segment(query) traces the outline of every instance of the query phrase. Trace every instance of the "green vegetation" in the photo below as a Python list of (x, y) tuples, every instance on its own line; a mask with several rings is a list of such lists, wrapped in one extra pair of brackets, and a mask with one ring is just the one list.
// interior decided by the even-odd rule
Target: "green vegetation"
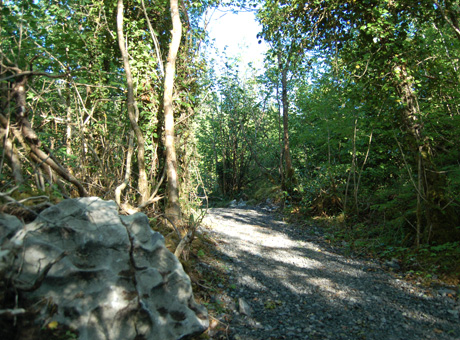
[[(413, 2), (371, 0), (367, 1), (264, 1), (256, 14), (263, 27), (260, 37), (269, 42), (271, 47), (266, 56), (264, 76), (255, 76), (255, 71), (242, 73), (237, 64), (229, 62), (224, 75), (216, 78), (211, 72), (206, 80), (214, 87), (213, 96), (208, 96), (202, 106), (198, 134), (202, 168), (208, 175), (209, 191), (219, 193), (229, 199), (247, 196), (258, 201), (270, 200), (281, 204), (287, 214), (297, 222), (311, 218), (324, 225), (337, 240), (344, 241), (350, 251), (401, 260), (408, 271), (447, 274), (457, 280), (460, 276), (459, 259), (460, 221), (459, 106), (459, 59), (455, 57), (460, 47), (460, 32), (457, 19), (460, 9), (456, 2), (445, 1), (413, 6)], [(284, 107), (287, 101), (289, 109), (289, 135), (285, 135)], [(290, 160), (295, 174), (289, 177)]]
[(206, 11), (220, 4), (213, 1), (190, 1), (179, 4), (182, 31), (175, 67), (173, 102), (174, 134), (166, 123), (171, 114), (165, 91), (173, 24), (171, 10), (175, 1), (118, 1), (122, 6), (124, 44), (117, 29), (117, 5), (104, 1), (70, 0), (62, 1), (3, 1), (0, 16), (0, 117), (1, 155), (0, 184), (2, 211), (30, 216), (47, 205), (30, 197), (47, 196), (52, 203), (62, 198), (90, 195), (116, 200), (125, 212), (144, 211), (158, 224), (166, 211), (175, 211), (170, 217), (183, 237), (201, 216), (198, 208), (204, 195), (223, 203), (239, 198), (256, 203), (269, 199), (298, 221), (312, 219), (326, 226), (335, 240), (345, 241), (350, 250), (403, 260), (408, 270), (432, 272), (459, 278), (460, 206), (460, 94), (459, 90), (460, 8), (457, 0), (439, 0), (425, 2), (378, 0), (348, 1), (342, 0), (231, 2), (226, 4), (252, 8), (262, 26), (259, 38), (269, 42), (264, 71), (240, 67), (237, 60), (228, 60), (224, 70), (216, 70), (200, 49), (208, 40), (200, 22)]

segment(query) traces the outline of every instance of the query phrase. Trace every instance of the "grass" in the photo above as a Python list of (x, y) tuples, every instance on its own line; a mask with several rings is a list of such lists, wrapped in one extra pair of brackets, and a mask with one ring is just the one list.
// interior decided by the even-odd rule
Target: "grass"
[(399, 261), (402, 271), (412, 278), (419, 280), (428, 285), (439, 283), (460, 286), (460, 242), (450, 242), (439, 245), (422, 245), (418, 247), (405, 245), (398, 241), (391, 229), (381, 225), (372, 225), (364, 223), (358, 223), (347, 227), (341, 215), (334, 217), (314, 217), (310, 222), (322, 228), (325, 233), (325, 239), (332, 244), (343, 248), (351, 254), (374, 258), (383, 261), (395, 258)]

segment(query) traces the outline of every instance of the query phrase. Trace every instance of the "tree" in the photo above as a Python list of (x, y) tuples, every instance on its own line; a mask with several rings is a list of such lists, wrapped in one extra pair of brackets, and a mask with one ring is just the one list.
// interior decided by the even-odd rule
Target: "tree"
[(253, 188), (257, 189), (257, 183), (268, 183), (272, 185), (280, 182), (276, 178), (278, 150), (272, 146), (278, 146), (278, 112), (270, 102), (268, 109), (263, 103), (264, 98), (269, 96), (262, 96), (264, 84), (255, 74), (255, 70), (250, 69), (243, 73), (239, 68), (236, 60), (230, 60), (220, 76), (210, 75), (210, 90), (202, 106), (202, 114), (199, 122), (200, 126), (198, 133), (200, 154), (203, 158), (203, 166), (202, 170), (204, 174), (213, 173), (214, 182), (210, 182), (209, 188), (214, 194), (218, 192), (228, 198), (240, 197), (243, 193), (248, 192)]
[(283, 19), (289, 10), (288, 6), (284, 7), (280, 7), (278, 3), (267, 1), (264, 6), (257, 15), (263, 27), (260, 37), (263, 37), (271, 46), (271, 51), (268, 52), (268, 62), (271, 58), (278, 68), (278, 80), (281, 85), (281, 100), (283, 123), (283, 151), (282, 153), (285, 166), (281, 178), (282, 188), (292, 194), (297, 181), (292, 163), (291, 151), (289, 139), (289, 111), (290, 107), (288, 91), (291, 83), (305, 75), (305, 70), (302, 66), (302, 62), (304, 57), (304, 41), (302, 36), (298, 34), (297, 27), (289, 25), (291, 24)]
[[(72, 184), (77, 185), (75, 192), (115, 199), (129, 211), (145, 209), (151, 213), (163, 211), (162, 199), (166, 190), (163, 186), (166, 152), (163, 140), (167, 139), (168, 151), (175, 136), (168, 119), (166, 139), (163, 106), (166, 86), (172, 100), (172, 82), (165, 83), (162, 68), (172, 36), (169, 30), (172, 24), (172, 17), (163, 13), (170, 13), (170, 1), (141, 1), (141, 6), (130, 0), (119, 3), (118, 10), (108, 3), (97, 2), (88, 7), (85, 3), (67, 0), (57, 5), (51, 1), (35, 2), (28, 0), (6, 3), (2, 9), (0, 37), (1, 50), (0, 59), (0, 99), (2, 119), (2, 143), (1, 180), (5, 190), (12, 188), (13, 183), (21, 185), (20, 191), (51, 192), (56, 199), (74, 196)], [(167, 77), (175, 82), (175, 119), (179, 120), (181, 134), (177, 137), (177, 182), (187, 183), (181, 193), (177, 184), (176, 197), (184, 197), (183, 202), (189, 202), (193, 170), (185, 169), (193, 160), (191, 154), (193, 135), (192, 121), (198, 89), (197, 82), (203, 60), (196, 54), (203, 31), (196, 23), (206, 7), (194, 2), (188, 14), (184, 4), (181, 14), (185, 17), (185, 35), (175, 35), (174, 44), (186, 42), (182, 49), (175, 52), (179, 67)], [(16, 98), (20, 104), (22, 117), (16, 115)], [(25, 139), (17, 129), (19, 120), (21, 129), (31, 138)], [(119, 20), (117, 41), (117, 11)]]
[[(319, 50), (330, 57), (330, 66), (337, 74), (333, 77), (346, 76), (340, 81), (350, 87), (358, 88), (362, 96), (361, 101), (383, 120), (391, 124), (396, 121), (398, 125), (391, 128), (398, 141), (402, 136), (405, 143), (401, 143), (402, 169), (406, 169), (418, 203), (414, 211), (416, 218), (416, 244), (421, 238), (438, 242), (459, 237), (457, 225), (455, 197), (448, 187), (448, 177), (439, 168), (442, 158), (438, 146), (444, 144), (439, 134), (428, 128), (440, 117), (437, 108), (429, 102), (438, 97), (437, 78), (430, 70), (435, 60), (441, 62), (440, 53), (424, 43), (425, 35), (431, 35), (432, 27), (437, 27), (441, 24), (451, 30), (448, 38), (445, 30), (443, 39), (456, 39), (455, 7), (448, 1), (435, 5), (423, 1), (418, 7), (407, 1), (398, 2), (373, 0), (364, 2), (332, 1), (303, 2), (267, 1), (264, 6), (262, 18), (271, 18), (264, 21), (264, 33), (269, 36), (282, 36), (286, 41), (311, 51)], [(453, 75), (458, 79), (455, 67), (451, 67), (452, 59), (447, 57), (443, 72)], [(358, 151), (354, 141), (351, 161), (352, 173), (356, 172)], [(378, 98), (383, 96), (389, 99), (378, 110)], [(359, 182), (357, 177), (353, 182), (355, 201)], [(412, 218), (406, 219), (408, 227)], [(370, 159), (366, 151), (366, 162)], [(347, 189), (351, 179), (347, 179)]]
[(173, 99), (174, 80), (176, 64), (176, 59), (180, 44), (182, 32), (182, 27), (177, 0), (171, 0), (170, 3), (172, 23), (172, 33), (167, 62), (165, 69), (164, 96), (164, 105), (165, 135), (166, 159), (167, 183), (167, 206), (165, 212), (168, 217), (176, 224), (181, 221), (181, 211), (179, 199), (179, 182), (176, 169), (177, 165), (175, 143), (174, 122)]
[[(122, 58), (127, 80), (127, 105), (128, 115), (132, 130), (137, 138), (138, 150), (138, 160), (139, 176), (138, 185), (140, 196), (140, 205), (144, 204), (148, 199), (150, 195), (149, 185), (147, 180), (147, 176), (145, 168), (145, 143), (143, 134), (138, 124), (138, 118), (139, 116), (137, 106), (134, 99), (134, 92), (133, 79), (129, 62), (128, 55), (125, 45), (125, 41), (123, 31), (123, 0), (118, 0), (117, 5), (117, 28), (118, 42)], [(132, 138), (130, 135), (130, 143), (127, 160), (125, 181), (124, 179), (123, 185), (118, 188), (116, 200), (120, 206), (120, 190), (123, 190), (126, 186), (131, 172)]]

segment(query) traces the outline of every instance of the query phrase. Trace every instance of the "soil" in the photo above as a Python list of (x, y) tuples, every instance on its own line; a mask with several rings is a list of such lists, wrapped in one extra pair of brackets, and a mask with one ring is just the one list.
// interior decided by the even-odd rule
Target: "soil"
[(220, 259), (227, 277), (225, 284), (218, 284), (222, 289), (213, 296), (214, 307), (212, 327), (207, 335), (212, 339), (258, 340), (291, 339), (326, 339), (425, 340), (460, 339), (460, 305), (458, 287), (427, 287), (419, 283), (405, 279), (404, 273), (399, 273), (397, 263), (388, 263), (384, 266), (378, 261), (344, 255), (340, 248), (335, 248), (328, 244), (320, 230), (314, 226), (300, 227), (286, 223), (276, 214), (267, 209), (242, 207), (238, 208), (211, 208), (204, 220), (202, 231), (216, 240), (215, 257)]

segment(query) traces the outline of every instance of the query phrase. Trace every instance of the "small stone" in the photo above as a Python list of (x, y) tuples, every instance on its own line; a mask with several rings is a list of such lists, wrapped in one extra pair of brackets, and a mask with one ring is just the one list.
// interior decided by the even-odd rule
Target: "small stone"
[(449, 315), (453, 316), (455, 318), (459, 318), (460, 312), (457, 310), (448, 310), (447, 313), (448, 311)]
[(249, 318), (247, 323), (249, 323), (247, 324), (253, 328), (258, 329), (263, 329), (263, 327), (260, 323), (255, 320), (251, 318)]
[[(386, 261), (383, 266), (389, 269), (398, 270), (400, 269), (400, 266), (397, 259), (396, 258), (392, 258), (390, 261)], [(396, 280), (397, 282), (400, 280)]]
[(252, 310), (250, 306), (243, 298), (239, 298), (238, 300), (239, 308), (239, 312), (244, 315), (249, 316), (253, 315), (252, 314)]
[(451, 295), (452, 296), (456, 296), (457, 294), (457, 292), (455, 290), (446, 288), (442, 288), (438, 290), (438, 294), (442, 296), (447, 296)]

